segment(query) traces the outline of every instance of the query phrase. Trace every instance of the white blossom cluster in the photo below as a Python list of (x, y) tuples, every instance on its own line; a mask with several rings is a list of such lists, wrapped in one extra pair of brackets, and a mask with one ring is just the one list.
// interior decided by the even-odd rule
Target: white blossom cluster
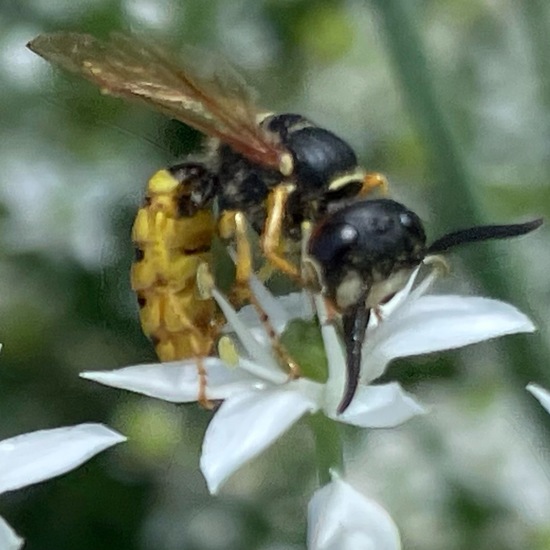
[[(222, 401), (204, 435), (200, 465), (210, 492), (214, 495), (234, 472), (266, 449), (304, 415), (321, 412), (330, 420), (365, 428), (394, 427), (427, 410), (413, 396), (404, 391), (398, 383), (373, 384), (384, 372), (393, 359), (456, 348), (504, 335), (535, 330), (532, 322), (513, 306), (491, 299), (450, 295), (431, 295), (427, 293), (435, 278), (435, 271), (417, 285), (418, 269), (408, 283), (370, 322), (364, 344), (360, 385), (348, 409), (340, 415), (337, 410), (345, 385), (345, 351), (335, 327), (328, 320), (322, 297), (316, 297), (315, 302), (328, 364), (328, 373), (325, 383), (303, 377), (290, 379), (273, 355), (271, 346), (253, 309), (249, 305), (237, 313), (218, 290), (212, 292), (228, 323), (228, 330), (244, 351), (234, 363), (212, 356), (205, 360), (208, 399)], [(0, 493), (10, 491), (60, 475), (78, 466), (102, 450), (125, 440), (122, 435), (100, 424), (83, 424), (76, 426), (39, 431), (0, 441)], [(402, 547), (397, 527), (386, 510), (351, 487), (338, 472), (333, 472), (333, 481), (315, 492), (308, 507), (308, 548), (312, 550), (360, 549), (394, 550)], [(197, 400), (200, 382), (194, 359), (177, 362), (131, 366), (113, 371), (84, 372), (83, 378), (175, 403), (189, 403)], [(277, 331), (282, 333), (292, 318), (310, 318), (313, 314), (308, 295), (298, 293), (276, 299), (254, 278), (253, 289)], [(15, 550), (22, 546), (22, 540), (0, 517), (0, 549)], [(527, 387), (550, 412), (550, 394), (538, 386)]]

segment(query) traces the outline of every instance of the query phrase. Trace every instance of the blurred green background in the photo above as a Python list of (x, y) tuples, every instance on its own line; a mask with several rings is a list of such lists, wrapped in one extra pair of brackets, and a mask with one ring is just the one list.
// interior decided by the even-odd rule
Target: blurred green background
[[(223, 53), (260, 92), (263, 106), (282, 112), (300, 112), (351, 142), (365, 166), (388, 174), (394, 196), (419, 212), (432, 239), (449, 230), (479, 223), (507, 223), (550, 214), (550, 4), (541, 0), (373, 0), (369, 1), (283, 0), (4, 0), (0, 5), (0, 342), (0, 439), (32, 430), (89, 421), (103, 421), (131, 437), (129, 443), (105, 453), (60, 479), (2, 496), (0, 512), (27, 541), (27, 550), (118, 548), (146, 550), (287, 550), (304, 548), (306, 504), (315, 486), (313, 443), (305, 422), (292, 429), (279, 443), (233, 477), (218, 497), (209, 497), (198, 468), (201, 438), (211, 415), (195, 406), (176, 406), (94, 385), (78, 378), (79, 371), (114, 368), (155, 359), (150, 344), (141, 333), (128, 279), (132, 253), (130, 227), (149, 175), (197, 146), (197, 134), (142, 107), (100, 96), (94, 86), (55, 70), (23, 47), (39, 32), (74, 29), (105, 36), (112, 30), (139, 31), (175, 50), (184, 43)], [(433, 408), (431, 413), (394, 430), (349, 434), (349, 479), (358, 488), (384, 505), (398, 524), (406, 550), (550, 549), (550, 421), (523, 388), (531, 380), (550, 387), (548, 307), (550, 303), (548, 229), (519, 240), (481, 245), (452, 254), (453, 272), (440, 289), (500, 298), (516, 304), (535, 320), (540, 332), (431, 357), (398, 362), (389, 372)]]

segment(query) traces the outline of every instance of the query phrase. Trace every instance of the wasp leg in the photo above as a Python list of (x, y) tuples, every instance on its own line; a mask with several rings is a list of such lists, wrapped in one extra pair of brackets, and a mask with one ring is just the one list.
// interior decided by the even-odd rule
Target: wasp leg
[(248, 236), (248, 225), (244, 213), (240, 212), (236, 212), (234, 217), (235, 237), (237, 257), (236, 260), (236, 268), (235, 281), (237, 292), (242, 294), (244, 299), (252, 300), (253, 294), (250, 288), (249, 281), (253, 271), (253, 264), (252, 253), (250, 243)]
[(243, 213), (239, 211), (225, 211), (220, 217), (218, 224), (218, 231), (221, 238), (225, 240), (234, 239), (236, 251), (235, 265), (236, 269), (235, 278), (235, 284), (232, 293), (231, 300), (236, 306), (241, 305), (250, 299), (252, 293), (250, 289), (249, 280), (253, 272), (253, 266), (252, 253), (247, 231), (247, 224), (246, 219)]
[[(198, 382), (198, 396), (197, 401), (202, 407), (208, 410), (212, 410), (219, 406), (218, 402), (210, 400), (206, 395), (207, 383), (207, 372), (204, 366), (204, 358), (208, 356), (212, 350), (211, 347), (207, 350), (203, 348), (200, 352), (197, 345), (196, 351)], [(203, 262), (197, 267), (196, 283), (199, 299), (204, 300), (208, 300), (212, 299), (212, 289), (214, 285), (214, 278), (211, 271), (210, 266), (207, 262)], [(211, 319), (211, 340), (212, 344), (226, 322), (219, 312)]]
[(263, 263), (263, 264), (256, 273), (256, 275), (260, 281), (264, 282), (269, 280), (275, 272), (275, 268), (270, 263), (266, 262)]
[(261, 305), (250, 286), (250, 278), (253, 274), (252, 255), (250, 243), (248, 239), (248, 229), (245, 215), (238, 211), (225, 211), (219, 219), (219, 233), (222, 238), (234, 238), (236, 245), (236, 266), (235, 287), (233, 291), (233, 298), (241, 304), (246, 300), (254, 307), (269, 339), (274, 353), (278, 360), (289, 372), (290, 379), (300, 377), (300, 368), (281, 343), (277, 332), (274, 328), (267, 313)]
[[(210, 333), (206, 336), (204, 332), (197, 329), (185, 315), (185, 310), (178, 310), (178, 304), (174, 301), (170, 304), (173, 318), (177, 318), (182, 331), (186, 332), (190, 349), (190, 353), (186, 356), (192, 356), (196, 362), (198, 385), (197, 401), (205, 409), (210, 410), (214, 407), (214, 403), (207, 397), (207, 371), (203, 360), (211, 354), (215, 339), (215, 335), (218, 331), (218, 327), (213, 322), (210, 328)], [(168, 359), (172, 361), (178, 360), (181, 357), (182, 353), (174, 353), (174, 356)]]
[(201, 407), (207, 410), (212, 410), (214, 407), (214, 403), (210, 400), (208, 398), (206, 394), (207, 382), (207, 372), (204, 365), (204, 356), (197, 356), (196, 361), (198, 380), (198, 388), (197, 401)]
[(300, 378), (301, 372), (299, 365), (291, 356), (281, 342), (279, 335), (274, 328), (267, 314), (258, 301), (255, 295), (251, 292), (249, 298), (258, 315), (270, 342), (274, 353), (277, 359), (288, 371), (290, 380)]
[(301, 282), (300, 270), (280, 254), (280, 249), (282, 238), (282, 225), (287, 201), (290, 194), (294, 189), (294, 185), (279, 185), (270, 192), (267, 203), (267, 217), (261, 241), (262, 249), (266, 258), (274, 267), (287, 275), (296, 281)]
[(358, 194), (359, 198), (365, 196), (371, 193), (374, 189), (379, 188), (383, 195), (388, 195), (389, 184), (387, 178), (383, 174), (376, 172), (370, 172), (365, 174), (362, 187)]
[(340, 314), (333, 302), (327, 298), (323, 298), (325, 301), (326, 314), (326, 318), (328, 323), (334, 323), (340, 316)]

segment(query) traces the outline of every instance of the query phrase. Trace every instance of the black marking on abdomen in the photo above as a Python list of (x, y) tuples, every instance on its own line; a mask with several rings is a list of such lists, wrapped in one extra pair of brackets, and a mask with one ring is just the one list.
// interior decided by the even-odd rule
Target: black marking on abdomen
[(135, 248), (134, 246), (134, 256), (135, 262), (140, 262), (144, 259), (145, 255), (143, 249), (139, 248), (141, 247), (136, 246)]

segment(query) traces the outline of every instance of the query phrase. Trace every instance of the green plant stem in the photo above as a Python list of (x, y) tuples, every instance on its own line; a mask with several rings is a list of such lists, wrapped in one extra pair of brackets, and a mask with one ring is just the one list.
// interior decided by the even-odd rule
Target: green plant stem
[(341, 436), (336, 422), (328, 418), (321, 413), (317, 413), (309, 417), (310, 425), (314, 437), (316, 453), (316, 460), (319, 484), (322, 486), (328, 483), (332, 480), (331, 472), (344, 473), (343, 451), (342, 446)]
[(414, 22), (413, 7), (402, 0), (372, 0), (378, 11), (385, 29), (386, 42), (394, 67), (396, 77), (399, 81), (411, 116), (424, 143), (429, 159), (438, 182), (438, 188), (445, 190), (434, 197), (434, 202), (449, 226), (462, 226), (465, 220), (477, 222), (481, 221), (482, 217), (471, 191), (472, 187), (468, 184), (472, 179), (463, 156), (447, 122), (444, 110), (438, 98), (430, 72), (428, 60)]
[[(402, 0), (371, 0), (381, 17), (388, 49), (410, 113), (424, 143), (440, 190), (434, 198), (433, 203), (441, 219), (445, 220), (446, 228), (484, 223), (484, 217), (472, 192), (476, 188), (475, 179), (471, 174), (464, 155), (452, 133), (430, 75), (429, 62), (414, 22), (414, 5)], [(504, 340), (502, 344), (503, 355), (518, 383), (522, 385), (531, 380), (537, 380), (545, 385), (550, 385), (550, 373), (543, 355), (543, 344), (541, 338), (520, 337)], [(493, 248), (488, 244), (483, 247), (474, 247), (461, 255), (468, 271), (481, 285), (487, 294), (518, 304), (522, 299), (521, 294), (513, 284), (509, 272), (484, 269), (486, 265), (487, 251)]]
[[(547, 55), (550, 50), (550, 35), (549, 31), (550, 13), (546, 0), (531, 0), (527, 2), (516, 2), (517, 8), (524, 20), (525, 24), (525, 31), (527, 43), (530, 47), (538, 81), (539, 93), (543, 104), (546, 110), (550, 110), (550, 57)], [(544, 135), (547, 141), (550, 135), (550, 126), (547, 121), (544, 126)], [(541, 160), (546, 164), (547, 170), (550, 163), (547, 156)]]

